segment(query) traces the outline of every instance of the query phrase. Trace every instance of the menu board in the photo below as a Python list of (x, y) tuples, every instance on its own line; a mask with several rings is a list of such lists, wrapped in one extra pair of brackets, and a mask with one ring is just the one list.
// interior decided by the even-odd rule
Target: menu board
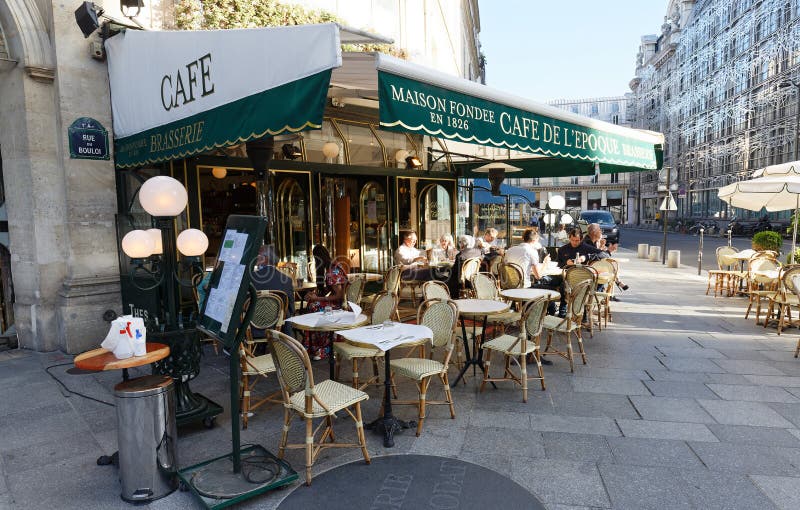
[(228, 219), (223, 234), (217, 262), (210, 280), (208, 293), (201, 310), (198, 322), (198, 329), (220, 340), (229, 349), (236, 348), (236, 333), (241, 325), (241, 316), (243, 305), (248, 295), (248, 291), (251, 280), (250, 275), (255, 264), (259, 249), (263, 242), (267, 219), (258, 216), (230, 215)]

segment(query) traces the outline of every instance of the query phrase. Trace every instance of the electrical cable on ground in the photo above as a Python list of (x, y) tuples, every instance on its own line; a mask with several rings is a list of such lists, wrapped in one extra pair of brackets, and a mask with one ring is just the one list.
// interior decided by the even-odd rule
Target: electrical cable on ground
[(66, 392), (103, 404), (108, 406), (115, 407), (115, 404), (98, 399), (81, 393), (70, 389), (59, 379), (49, 370), (52, 368), (70, 365), (71, 367), (74, 363), (70, 362), (66, 363), (52, 365), (45, 368), (45, 370), (51, 378), (53, 378)]

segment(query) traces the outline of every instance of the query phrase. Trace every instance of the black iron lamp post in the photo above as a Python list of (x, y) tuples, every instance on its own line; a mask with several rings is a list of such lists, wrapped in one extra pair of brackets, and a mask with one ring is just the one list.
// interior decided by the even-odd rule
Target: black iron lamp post
[[(174, 220), (186, 207), (188, 196), (185, 187), (174, 178), (166, 176), (156, 176), (145, 181), (138, 193), (139, 200), (144, 210), (153, 217), (157, 228), (146, 231), (136, 230), (130, 232), (122, 239), (122, 250), (132, 259), (131, 284), (144, 291), (160, 289), (161, 313), (155, 331), (148, 331), (151, 340), (156, 339), (170, 346), (170, 356), (154, 364), (154, 372), (173, 377), (176, 390), (176, 420), (178, 425), (202, 419), (207, 426), (212, 426), (214, 416), (222, 413), (222, 408), (206, 398), (191, 391), (188, 382), (199, 374), (200, 350), (199, 336), (193, 325), (187, 322), (186, 327), (178, 307), (179, 286), (192, 286), (192, 278), (183, 281), (177, 273), (178, 263), (176, 255), (177, 250), (184, 256), (183, 265), (193, 276), (203, 272), (200, 257), (208, 248), (208, 240), (205, 234), (197, 229), (185, 229), (176, 238), (174, 230)], [(140, 285), (136, 276), (144, 274), (154, 282), (149, 286)]]

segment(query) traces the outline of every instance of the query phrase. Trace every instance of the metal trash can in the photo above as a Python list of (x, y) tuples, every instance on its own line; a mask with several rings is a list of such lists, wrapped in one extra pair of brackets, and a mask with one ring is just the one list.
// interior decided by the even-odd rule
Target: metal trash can
[(172, 377), (160, 375), (150, 375), (123, 381), (115, 386), (117, 417), (119, 461), (119, 475), (122, 489), (121, 498), (129, 502), (151, 501), (169, 495), (178, 487), (176, 446), (177, 438), (175, 415), (175, 391)]

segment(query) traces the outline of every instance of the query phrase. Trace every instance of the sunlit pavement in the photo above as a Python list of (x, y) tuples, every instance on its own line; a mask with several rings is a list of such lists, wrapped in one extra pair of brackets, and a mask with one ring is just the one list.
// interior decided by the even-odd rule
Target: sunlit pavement
[[(416, 453), (458, 458), (493, 469), (527, 488), (551, 508), (687, 508), (800, 509), (800, 361), (792, 357), (799, 331), (792, 327), (781, 334), (743, 318), (747, 299), (706, 296), (706, 272), (697, 277), (695, 266), (674, 269), (636, 258), (636, 252), (622, 249), (621, 276), (630, 287), (613, 306), (613, 321), (606, 330), (584, 335), (589, 364), (577, 364), (573, 375), (565, 360), (551, 356), (554, 364), (545, 368), (547, 391), (532, 380), (528, 403), (521, 403), (521, 391), (505, 383), (479, 394), (477, 377), (454, 390), (457, 417), (452, 421), (445, 406), (430, 407), (421, 437), (408, 432), (396, 437), (396, 448), (384, 449), (378, 436), (367, 435), (372, 456)], [(0, 351), (0, 508), (130, 508), (120, 500), (116, 468), (96, 466), (95, 459), (116, 449), (116, 420), (113, 408), (67, 393), (45, 373), (44, 367), (72, 360), (62, 354)], [(184, 466), (230, 451), (230, 419), (225, 413), (210, 431), (200, 425), (180, 430), (179, 457)], [(227, 358), (207, 349), (201, 374), (191, 383), (194, 390), (228, 406)], [(68, 375), (65, 366), (50, 370), (71, 389), (111, 403), (119, 374)], [(242, 434), (242, 443), (257, 443), (277, 452), (282, 409), (262, 407)], [(327, 450), (314, 465), (315, 474), (361, 458), (358, 450)], [(241, 504), (239, 508), (275, 508), (291, 490), (315, 491), (313, 487), (293, 486)], [(201, 508), (188, 492), (176, 492), (146, 508)], [(363, 414), (368, 422), (378, 414), (380, 390), (373, 386)], [(347, 441), (355, 434), (350, 421), (341, 418), (337, 437)], [(286, 459), (302, 473), (303, 454), (292, 450)], [(400, 418), (414, 419), (413, 407), (396, 408)], [(440, 398), (442, 389), (433, 383), (428, 399)], [(412, 385), (400, 386), (401, 397), (415, 395)], [(295, 422), (291, 434), (302, 442), (302, 426)], [(328, 367), (325, 361), (316, 363), (320, 380)], [(353, 508), (370, 508), (370, 502), (352, 501)], [(325, 507), (326, 494), (319, 494), (320, 509)], [(274, 383), (262, 386), (265, 393), (274, 390)]]

